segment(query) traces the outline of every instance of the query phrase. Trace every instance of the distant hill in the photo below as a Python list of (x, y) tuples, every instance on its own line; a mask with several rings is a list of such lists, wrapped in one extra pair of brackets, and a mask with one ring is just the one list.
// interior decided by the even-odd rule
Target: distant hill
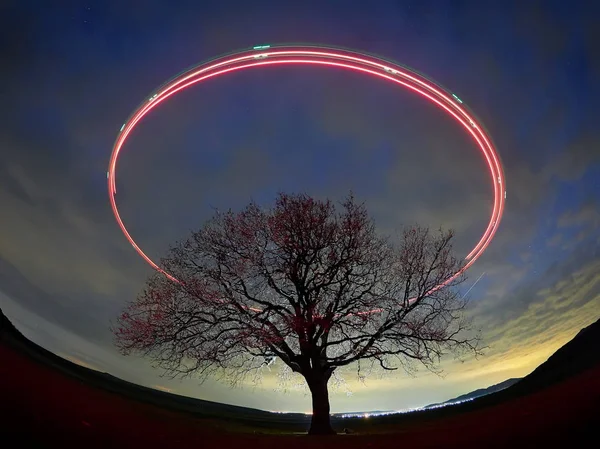
[(495, 393), (510, 387), (521, 380), (521, 378), (512, 378), (486, 388), (477, 389), (469, 393), (465, 394), (459, 396), (440, 403), (436, 403), (428, 405), (423, 408), (432, 408), (444, 405), (449, 405), (454, 403), (458, 403)]
[(448, 413), (455, 413), (477, 409), (482, 407), (491, 406), (506, 401), (531, 394), (580, 374), (587, 370), (600, 365), (600, 318), (597, 321), (580, 331), (574, 338), (559, 349), (543, 363), (531, 373), (512, 385), (497, 392), (481, 396), (472, 401), (464, 402), (448, 407), (424, 409), (423, 413), (429, 413), (441, 415)]
[(600, 364), (600, 318), (597, 321), (580, 331), (574, 338), (559, 349), (545, 362), (524, 378), (517, 384), (511, 387), (508, 391), (515, 393), (526, 393), (536, 391), (551, 385), (565, 380), (570, 377)]
[[(55, 369), (92, 387), (100, 388), (132, 399), (169, 409), (190, 413), (199, 417), (209, 417), (230, 419), (243, 423), (272, 426), (277, 424), (306, 423), (310, 422), (310, 416), (299, 413), (282, 414), (202, 400), (159, 391), (119, 379), (107, 373), (103, 373), (80, 366), (60, 357), (30, 341), (22, 335), (0, 310), (0, 342), (14, 349), (41, 364)], [(545, 362), (523, 379), (509, 379), (499, 384), (472, 392), (447, 401), (442, 404), (474, 399), (451, 407), (434, 408), (404, 415), (406, 420), (417, 419), (424, 414), (435, 416), (471, 410), (495, 404), (534, 392), (578, 374), (600, 364), (600, 319), (594, 323), (580, 331), (573, 339), (558, 350)], [(340, 414), (336, 414), (333, 419), (340, 419)], [(432, 404), (426, 407), (432, 407), (438, 404)], [(374, 414), (382, 412), (369, 411)]]
[(97, 371), (80, 366), (53, 353), (28, 340), (10, 321), (0, 310), (0, 343), (4, 344), (29, 357), (39, 363), (57, 369), (65, 374), (93, 387), (100, 388), (124, 396), (161, 407), (190, 413), (200, 417), (233, 418), (239, 421), (246, 421), (251, 422), (268, 420), (273, 421), (284, 421), (288, 419), (305, 419), (305, 414), (280, 415), (261, 410), (202, 400), (165, 392), (146, 387), (123, 380), (104, 372)]
[[(600, 318), (597, 321), (583, 329), (570, 341), (559, 349), (531, 373), (522, 379), (510, 379), (486, 389), (477, 390), (442, 403), (428, 405), (424, 408), (431, 408), (440, 405), (463, 401), (496, 393), (489, 397), (489, 400), (504, 400), (510, 397), (520, 396), (538, 391), (553, 384), (561, 382), (586, 370), (600, 364)], [(476, 401), (481, 404), (483, 399)]]
[(15, 338), (19, 339), (26, 340), (26, 339), (15, 327), (2, 312), (0, 309), (0, 341), (7, 339), (15, 339)]

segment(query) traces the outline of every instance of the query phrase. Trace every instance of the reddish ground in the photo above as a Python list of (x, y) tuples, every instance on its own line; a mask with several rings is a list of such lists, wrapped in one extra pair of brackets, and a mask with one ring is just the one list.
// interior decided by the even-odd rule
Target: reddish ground
[[(489, 448), (494, 447), (530, 448), (567, 447), (600, 447), (600, 414), (597, 409), (600, 402), (600, 366), (541, 392), (481, 410), (402, 427), (392, 434), (376, 435), (343, 435), (330, 437), (284, 436), (267, 436), (222, 432), (217, 422), (165, 411), (87, 386), (52, 369), (35, 362), (7, 347), (0, 345), (0, 447), (24, 447), (23, 443), (37, 443), (37, 447), (119, 448), (200, 447), (283, 448), (383, 448), (401, 447), (413, 449), (427, 447)], [(15, 437), (13, 444), (5, 445), (8, 434)]]

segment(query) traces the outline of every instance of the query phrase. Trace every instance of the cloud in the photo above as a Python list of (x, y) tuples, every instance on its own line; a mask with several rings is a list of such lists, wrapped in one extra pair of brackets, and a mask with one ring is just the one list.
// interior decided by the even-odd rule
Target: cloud
[(594, 200), (589, 200), (582, 205), (578, 209), (567, 211), (558, 217), (557, 224), (558, 228), (579, 227), (589, 227), (596, 228), (600, 226), (600, 203)]
[[(600, 263), (585, 244), (567, 262), (553, 266), (535, 284), (528, 284), (513, 293), (513, 297), (493, 307), (485, 302), (478, 304), (479, 311), (475, 311), (476, 320), (486, 331), (484, 335), (486, 343), (492, 348), (481, 362), (482, 370), (504, 369), (510, 367), (519, 368), (523, 375), (532, 370), (548, 356), (574, 336), (577, 331), (598, 319), (600, 307)], [(500, 308), (505, 308), (507, 313), (498, 313)]]
[(562, 241), (563, 239), (563, 235), (562, 233), (559, 233), (555, 234), (546, 242), (547, 246), (555, 247), (559, 245)]

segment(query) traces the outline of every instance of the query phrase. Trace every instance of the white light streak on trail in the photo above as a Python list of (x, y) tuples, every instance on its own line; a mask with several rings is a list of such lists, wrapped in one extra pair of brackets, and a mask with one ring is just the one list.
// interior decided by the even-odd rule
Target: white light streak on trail
[(464, 299), (468, 294), (475, 286), (481, 279), (485, 274), (487, 272), (483, 272), (475, 282), (468, 290), (463, 296), (461, 299)]

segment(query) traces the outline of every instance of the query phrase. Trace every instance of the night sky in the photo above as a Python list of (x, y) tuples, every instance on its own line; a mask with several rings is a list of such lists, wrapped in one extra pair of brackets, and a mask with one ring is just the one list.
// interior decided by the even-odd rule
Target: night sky
[[(503, 161), (507, 184), (507, 206), (499, 231), (484, 256), (469, 270), (464, 292), (483, 274), (470, 293), (471, 313), (489, 348), (480, 360), (444, 361), (445, 378), (421, 371), (414, 379), (401, 372), (360, 382), (350, 372), (342, 373), (347, 383), (332, 393), (332, 411), (401, 409), (439, 401), (530, 372), (600, 314), (600, 26), (600, 3), (588, 1), (363, 1), (290, 2), (109, 0), (61, 2), (4, 0), (0, 9), (1, 98), (0, 119), (0, 307), (26, 336), (63, 357), (133, 382), (196, 397), (271, 410), (309, 410), (311, 396), (289, 384), (287, 393), (276, 393), (278, 363), (265, 372), (261, 385), (234, 389), (215, 383), (164, 379), (143, 360), (117, 354), (109, 327), (125, 304), (139, 292), (151, 271), (127, 242), (114, 221), (107, 197), (106, 172), (111, 149), (120, 127), (137, 105), (163, 82), (194, 64), (226, 52), (266, 43), (318, 43), (347, 47), (382, 55), (420, 71), (457, 93), (488, 127)], [(465, 256), (485, 229), (492, 205), (492, 186), (478, 148), (454, 122), (420, 97), (383, 81), (334, 68), (286, 67), (247, 70), (197, 85), (155, 109), (139, 126), (123, 150), (118, 169), (118, 206), (132, 235), (151, 257), (159, 258), (173, 242), (200, 227), (215, 209), (240, 208), (252, 199), (270, 205), (278, 191), (302, 192), (339, 201), (352, 189), (367, 206), (382, 233), (413, 223), (455, 229), (457, 254)]]

